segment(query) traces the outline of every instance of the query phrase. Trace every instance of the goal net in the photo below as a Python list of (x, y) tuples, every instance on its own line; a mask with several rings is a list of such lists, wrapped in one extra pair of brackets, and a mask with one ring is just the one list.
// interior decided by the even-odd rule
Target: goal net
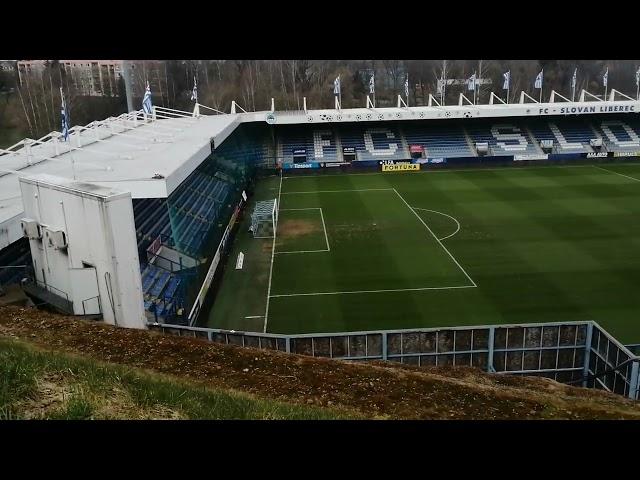
[(275, 236), (278, 216), (278, 210), (277, 199), (257, 202), (251, 217), (252, 219), (251, 228), (254, 238), (272, 238)]

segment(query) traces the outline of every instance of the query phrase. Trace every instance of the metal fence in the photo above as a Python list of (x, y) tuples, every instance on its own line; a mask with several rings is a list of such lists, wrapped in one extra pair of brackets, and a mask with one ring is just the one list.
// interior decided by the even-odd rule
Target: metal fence
[(280, 351), (304, 355), (354, 361), (384, 360), (419, 366), (473, 366), (492, 373), (549, 377), (559, 382), (606, 390), (639, 400), (640, 359), (593, 321), (582, 322), (548, 323), (395, 330), (289, 335), (243, 332), (162, 324), (149, 324), (150, 328), (176, 335), (204, 338), (212, 342)]

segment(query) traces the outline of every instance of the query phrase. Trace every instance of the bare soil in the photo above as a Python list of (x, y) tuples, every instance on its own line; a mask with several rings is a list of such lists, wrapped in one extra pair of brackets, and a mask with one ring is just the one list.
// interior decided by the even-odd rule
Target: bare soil
[[(438, 367), (424, 368), (379, 362), (363, 364), (209, 343), (201, 339), (171, 336), (154, 332), (116, 328), (101, 323), (60, 316), (32, 308), (0, 306), (0, 336), (15, 337), (35, 344), (43, 348), (86, 356), (101, 360), (159, 372), (215, 387), (252, 393), (256, 396), (295, 403), (338, 407), (354, 410), (370, 418), (431, 419), (538, 419), (546, 418), (569, 419), (640, 419), (640, 404), (611, 393), (566, 386), (544, 378), (491, 375), (470, 367)], [(171, 412), (153, 412), (152, 417), (172, 417)], [(62, 393), (53, 389), (53, 399)]]
[(291, 237), (295, 238), (311, 234), (320, 231), (319, 225), (313, 222), (307, 220), (293, 219), (289, 219), (285, 220), (280, 220), (278, 227), (278, 237)]

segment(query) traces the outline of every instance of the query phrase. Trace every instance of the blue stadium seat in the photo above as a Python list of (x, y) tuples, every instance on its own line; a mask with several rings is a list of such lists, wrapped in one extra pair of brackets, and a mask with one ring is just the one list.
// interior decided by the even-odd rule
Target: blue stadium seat
[(404, 135), (409, 146), (414, 145), (419, 145), (425, 148), (425, 157), (466, 157), (475, 156), (475, 154), (470, 148), (463, 129), (458, 125), (433, 125), (425, 126), (411, 125), (403, 128)]
[(538, 149), (531, 141), (526, 130), (510, 120), (506, 120), (503, 122), (497, 122), (491, 123), (474, 121), (464, 125), (466, 130), (473, 143), (484, 142), (488, 143), (490, 147), (490, 154), (498, 156), (505, 155), (532, 154), (539, 153)]

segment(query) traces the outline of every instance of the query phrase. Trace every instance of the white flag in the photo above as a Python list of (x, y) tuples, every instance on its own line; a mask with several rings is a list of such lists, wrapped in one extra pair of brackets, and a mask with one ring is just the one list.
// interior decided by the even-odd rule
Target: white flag
[(471, 91), (475, 90), (477, 82), (476, 77), (476, 73), (475, 73), (468, 79), (467, 84), (468, 82), (468, 90)]
[(375, 84), (374, 75), (370, 76), (369, 89), (370, 94), (374, 94), (375, 92)]
[(575, 68), (574, 73), (572, 79), (572, 81), (571, 86), (572, 84), (572, 89), (574, 89), (576, 88), (577, 80), (577, 68)]
[(604, 75), (603, 76), (603, 86), (607, 87), (608, 81), (608, 66), (607, 69)]
[(338, 76), (334, 81), (334, 95), (339, 95), (340, 93), (340, 76)]
[(191, 100), (196, 102), (196, 104), (198, 100), (197, 89), (197, 80), (195, 76), (194, 77), (194, 84), (191, 96)]
[(144, 95), (142, 104), (143, 110), (145, 114), (151, 114), (153, 109), (151, 94), (149, 82), (147, 82), (146, 90)]
[(510, 85), (510, 70), (503, 74), (504, 81), (503, 84), (503, 90), (505, 90), (509, 89)]
[(405, 80), (405, 86), (404, 84), (405, 90), (405, 95), (408, 99), (409, 93), (409, 89), (408, 74)]
[(543, 79), (543, 70), (541, 70), (541, 71), (537, 76), (535, 80), (534, 88), (539, 89), (543, 88), (542, 87)]

